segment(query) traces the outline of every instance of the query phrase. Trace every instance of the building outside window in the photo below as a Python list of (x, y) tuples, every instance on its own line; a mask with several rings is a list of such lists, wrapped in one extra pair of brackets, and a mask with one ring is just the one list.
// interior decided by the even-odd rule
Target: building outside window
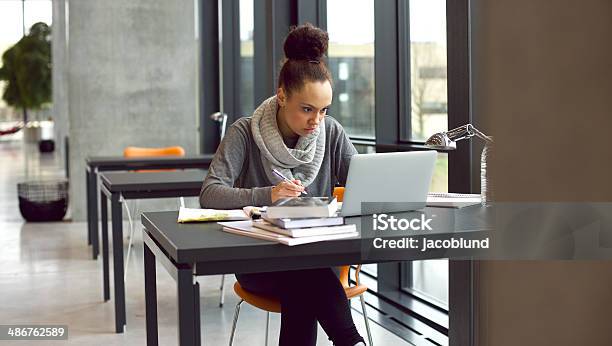
[(351, 137), (373, 139), (375, 134), (375, 101), (374, 86), (375, 82), (374, 69), (374, 0), (327, 0), (327, 29), (330, 41), (329, 48), (329, 65), (334, 81), (334, 92), (332, 105), (328, 113), (336, 118), (340, 122)]
[(248, 116), (252, 114), (255, 109), (254, 100), (254, 38), (254, 0), (239, 0), (240, 34), (240, 77), (241, 81), (240, 88), (240, 114), (237, 116)]

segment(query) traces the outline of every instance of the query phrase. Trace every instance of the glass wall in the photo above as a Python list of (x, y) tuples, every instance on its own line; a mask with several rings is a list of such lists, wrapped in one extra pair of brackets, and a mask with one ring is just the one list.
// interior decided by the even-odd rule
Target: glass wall
[[(282, 44), (286, 33), (278, 28), (295, 24), (296, 19), (320, 24), (323, 19), (330, 39), (328, 61), (334, 82), (334, 94), (329, 114), (339, 120), (361, 153), (373, 152), (378, 145), (398, 144), (397, 150), (412, 150), (415, 144), (421, 144), (434, 133), (447, 130), (449, 121), (448, 103), (447, 34), (447, 15), (451, 24), (457, 19), (463, 20), (465, 14), (454, 11), (447, 13), (446, 0), (404, 0), (396, 2), (376, 2), (372, 0), (332, 0), (297, 3), (297, 18), (293, 10), (294, 2), (279, 2), (275, 11), (259, 12), (259, 4), (253, 0), (236, 0), (240, 5), (240, 57), (241, 89), (239, 93), (242, 115), (249, 115), (253, 109), (254, 71), (267, 70), (272, 63), (270, 57), (263, 54), (254, 62), (254, 30), (266, 30), (266, 35), (255, 37), (255, 44), (269, 44), (270, 39), (275, 45)], [(369, 265), (362, 266), (364, 272), (383, 281), (388, 280), (401, 289), (392, 293), (408, 299), (420, 298), (444, 309), (448, 307), (448, 260), (404, 262), (390, 269)], [(448, 192), (449, 158), (448, 153), (439, 153), (429, 191)], [(381, 64), (382, 59), (375, 60), (375, 47), (381, 51), (392, 51), (407, 57), (399, 61), (392, 59), (388, 61), (398, 73), (388, 76), (375, 74), (376, 63)], [(379, 89), (401, 110), (375, 115), (376, 96), (374, 88), (378, 79)], [(398, 32), (389, 32), (390, 36), (404, 40), (375, 38), (375, 21), (394, 21)], [(376, 116), (383, 123), (399, 123), (403, 128), (382, 133), (376, 139), (375, 124)], [(454, 74), (455, 79), (467, 88), (469, 83), (465, 75)], [(396, 87), (402, 84), (404, 78), (409, 80), (409, 88), (398, 93)], [(454, 47), (451, 58), (464, 53), (463, 47)], [(253, 21), (253, 7), (262, 20)], [(272, 30), (263, 24), (274, 22)], [(267, 83), (270, 77), (257, 76)], [(318, 7), (325, 3), (325, 10)], [(451, 112), (451, 117), (459, 113)]]
[[(8, 49), (20, 40), (23, 35), (28, 33), (30, 27), (37, 22), (43, 22), (51, 26), (52, 18), (52, 4), (51, 0), (26, 0), (23, 4), (21, 0), (2, 0), (0, 3), (0, 57)], [(15, 121), (23, 119), (21, 111), (8, 107), (0, 96), (0, 122)], [(39, 116), (33, 111), (29, 119), (46, 118), (48, 110), (43, 110)], [(5, 82), (0, 82), (0, 95), (4, 93)], [(2, 62), (0, 59), (0, 66)]]
[[(431, 135), (448, 129), (447, 82), (447, 69), (446, 0), (410, 0), (409, 10), (410, 16), (410, 55), (411, 77), (411, 141), (424, 141)], [(405, 290), (444, 308), (448, 308), (448, 260), (411, 261), (402, 265), (402, 285)], [(448, 192), (448, 153), (439, 153), (429, 191), (440, 192)]]
[(410, 0), (410, 44), (411, 88), (411, 141), (424, 141), (433, 133), (447, 130), (448, 107), (447, 98), (447, 60), (446, 37), (446, 0)]
[(327, 30), (330, 38), (329, 51), (329, 65), (334, 81), (334, 92), (332, 105), (328, 113), (339, 121), (351, 137), (374, 138), (375, 132), (375, 102), (374, 86), (375, 82), (374, 69), (374, 0), (327, 0)]
[(254, 52), (254, 0), (239, 0), (239, 7), (240, 29), (240, 76), (241, 80), (240, 89), (240, 114), (236, 116), (248, 116), (252, 114), (256, 106), (254, 103), (254, 64), (253, 60)]

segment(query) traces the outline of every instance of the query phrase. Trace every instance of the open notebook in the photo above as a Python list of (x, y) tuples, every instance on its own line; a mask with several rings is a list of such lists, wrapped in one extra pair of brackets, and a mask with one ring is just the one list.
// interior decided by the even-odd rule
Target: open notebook
[(178, 217), (178, 223), (196, 222), (215, 221), (249, 220), (250, 217), (246, 210), (240, 209), (220, 210), (214, 209), (201, 209), (180, 207)]
[(428, 193), (426, 206), (437, 207), (460, 208), (475, 205), (481, 204), (481, 195), (477, 194), (444, 193), (432, 192)]

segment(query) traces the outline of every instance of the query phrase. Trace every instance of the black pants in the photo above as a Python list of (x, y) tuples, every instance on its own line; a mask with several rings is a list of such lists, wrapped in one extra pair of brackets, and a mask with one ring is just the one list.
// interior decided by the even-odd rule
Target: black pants
[(317, 331), (317, 321), (319, 322), (331, 341), (337, 346), (352, 346), (359, 342), (364, 341), (357, 331), (351, 315), (350, 307), (343, 288), (334, 270), (330, 268), (278, 272), (247, 274), (237, 274), (236, 276), (241, 286), (246, 290), (260, 294), (277, 296), (281, 302), (281, 331), (279, 341), (279, 346), (309, 346), (316, 345)]

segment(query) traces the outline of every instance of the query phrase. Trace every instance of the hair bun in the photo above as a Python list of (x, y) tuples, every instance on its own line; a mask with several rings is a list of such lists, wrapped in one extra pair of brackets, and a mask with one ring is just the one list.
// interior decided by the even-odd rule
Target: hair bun
[(284, 45), (284, 51), (288, 60), (299, 60), (318, 61), (322, 59), (327, 52), (329, 37), (327, 33), (321, 29), (316, 27), (309, 23), (307, 23), (296, 27), (291, 30), (285, 40)]

